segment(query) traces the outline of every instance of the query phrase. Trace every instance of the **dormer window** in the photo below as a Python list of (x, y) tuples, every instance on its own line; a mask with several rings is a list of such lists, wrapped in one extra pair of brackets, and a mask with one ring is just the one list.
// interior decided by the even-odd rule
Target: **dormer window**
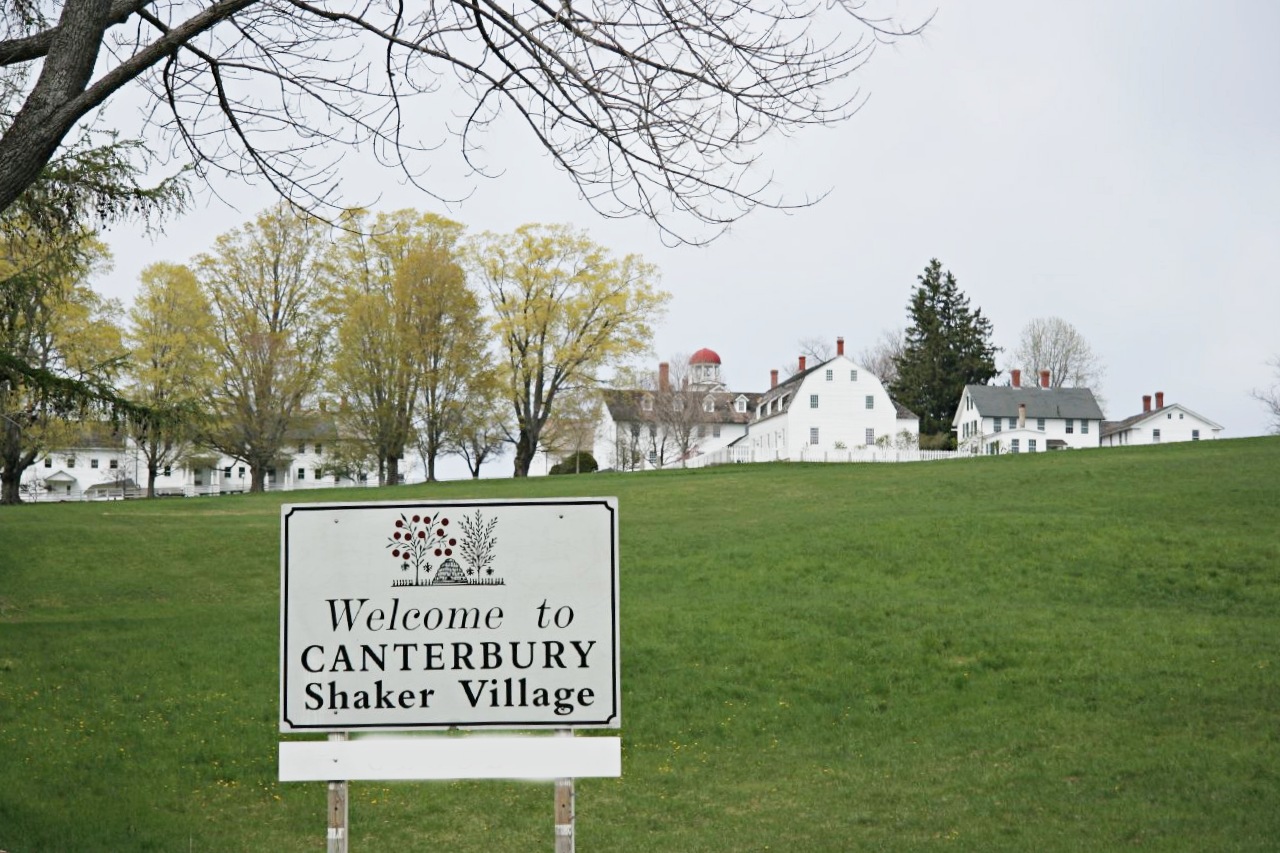
[(703, 401), (703, 412), (711, 413), (715, 411), (715, 400), (711, 395), (707, 395)]
[(738, 396), (734, 402), (734, 411), (740, 413), (745, 413), (747, 410), (747, 399), (743, 396)]
[(641, 403), (641, 407), (643, 411), (650, 412), (653, 410), (653, 397), (647, 394), (643, 396)]

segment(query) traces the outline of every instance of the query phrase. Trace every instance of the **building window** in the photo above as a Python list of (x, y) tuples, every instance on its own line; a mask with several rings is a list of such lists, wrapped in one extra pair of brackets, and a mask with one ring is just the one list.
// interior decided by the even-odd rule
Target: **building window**
[(1016, 454), (1020, 452), (1020, 443), (1019, 439), (1011, 439), (1011, 452)]
[(1008, 429), (1013, 430), (1017, 428), (1017, 419), (1011, 416), (1008, 420)]
[(313, 450), (316, 455), (320, 455), (322, 452), (322, 444), (318, 443), (314, 445)]
[(163, 476), (167, 477), (171, 476), (172, 471), (170, 465), (165, 465), (163, 468)]
[(1161, 440), (1161, 433), (1160, 429), (1153, 429), (1152, 433), (1152, 437), (1153, 443), (1159, 443)]
[(643, 411), (653, 411), (653, 398), (649, 395), (645, 395), (642, 399), (641, 407)]
[(699, 425), (696, 429), (696, 436), (700, 438), (705, 437), (706, 433), (706, 429), (704, 425)]
[(1039, 432), (1044, 432), (1046, 428), (1046, 422), (1045, 418), (1037, 418), (1037, 425), (1036, 427)]
[(747, 402), (744, 397), (740, 397), (735, 400), (734, 408), (737, 413), (745, 413), (747, 409)]
[(1074, 419), (1069, 418), (1065, 420), (1065, 430), (1066, 434), (1074, 434)]
[(819, 407), (819, 396), (815, 394), (810, 396), (809, 401), (809, 405), (811, 409), (815, 409)]
[(874, 428), (866, 428), (865, 433), (865, 444), (869, 447), (875, 445), (875, 433)]
[(858, 372), (855, 368), (850, 371), (850, 382), (858, 382)]
[(1028, 451), (1033, 453), (1037, 452), (1037, 439), (1028, 439)]
[(119, 462), (117, 458), (113, 458), (109, 460), (109, 469), (116, 470), (119, 468)]
[(76, 459), (74, 456), (66, 457), (66, 466), (69, 468), (76, 468)]
[(1081, 419), (1081, 434), (1089, 434), (1089, 421), (1086, 419)]
[(713, 437), (720, 437), (721, 433), (721, 428), (719, 424), (712, 425), (712, 433)]
[(297, 451), (299, 454), (303, 454), (306, 452), (305, 447), (305, 443), (299, 443)]
[(1002, 431), (1002, 424), (1003, 422), (1001, 418), (995, 418), (993, 422), (994, 432), (998, 433)]
[(866, 395), (865, 400), (865, 408), (869, 410), (874, 409), (875, 399), (873, 395)]
[(231, 477), (232, 470), (231, 466), (226, 466), (223, 470), (223, 476), (227, 478)]
[(96, 458), (91, 458), (91, 469), (95, 469), (99, 468), (99, 460)]
[(834, 373), (833, 369), (827, 369), (825, 372), (825, 377), (826, 381), (833, 381)]
[(239, 466), (238, 471), (238, 475), (240, 479), (244, 479), (246, 474), (246, 468), (243, 466)]
[(1193, 429), (1191, 434), (1192, 438), (1192, 441), (1200, 441), (1200, 431), (1197, 429)]
[(715, 409), (715, 402), (712, 396), (709, 395), (703, 399), (703, 412), (713, 413)]
[(45, 468), (52, 468), (52, 462), (51, 457), (45, 457), (43, 461)]
[(810, 445), (815, 445), (819, 444), (819, 427), (811, 427), (809, 433), (809, 441)]
[(305, 469), (300, 467), (297, 471), (297, 480), (301, 481), (305, 480)]

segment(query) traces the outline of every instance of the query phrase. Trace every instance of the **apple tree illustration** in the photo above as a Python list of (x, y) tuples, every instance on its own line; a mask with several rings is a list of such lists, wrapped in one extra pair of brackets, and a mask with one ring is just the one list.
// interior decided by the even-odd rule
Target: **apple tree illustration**
[(451, 557), (458, 541), (451, 537), (448, 529), (450, 521), (438, 512), (430, 516), (415, 514), (411, 516), (403, 513), (395, 522), (395, 530), (388, 539), (387, 546), (393, 558), (400, 562), (401, 570), (407, 573), (411, 568), (414, 573), (413, 585), (424, 585), (434, 566), (432, 558)]

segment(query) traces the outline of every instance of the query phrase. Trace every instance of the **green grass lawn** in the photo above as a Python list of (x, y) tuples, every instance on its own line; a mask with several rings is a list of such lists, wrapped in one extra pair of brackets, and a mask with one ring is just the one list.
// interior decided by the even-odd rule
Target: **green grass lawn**
[[(578, 781), (578, 848), (583, 851), (1108, 850), (1274, 850), (1280, 842), (1280, 439), (1268, 438), (907, 465), (742, 465), (710, 470), (455, 483), (382, 490), (3, 508), (0, 528), (0, 851), (290, 851), (325, 849), (325, 785), (277, 782), (279, 506), (282, 502), (616, 495), (620, 504), (624, 771), (621, 779)], [(552, 848), (553, 791), (547, 783), (351, 783), (352, 850), (523, 851)]]

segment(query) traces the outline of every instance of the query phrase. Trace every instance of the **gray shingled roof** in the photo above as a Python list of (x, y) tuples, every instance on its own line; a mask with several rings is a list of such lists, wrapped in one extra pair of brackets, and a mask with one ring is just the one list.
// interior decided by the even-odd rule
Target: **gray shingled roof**
[[(705, 423), (744, 424), (750, 421), (752, 412), (759, 400), (760, 394), (751, 392), (690, 390), (685, 392), (687, 405), (701, 407), (703, 399), (709, 394), (715, 399), (715, 413), (706, 413)], [(604, 392), (603, 397), (612, 419), (616, 422), (653, 422), (657, 412), (643, 410), (642, 399), (653, 392), (641, 390), (610, 390)], [(739, 396), (746, 397), (747, 412), (734, 412), (734, 402)]]
[(1025, 404), (1027, 418), (1073, 418), (1099, 420), (1103, 419), (1103, 414), (1091, 390), (1087, 388), (1051, 388), (968, 385), (965, 389), (982, 417), (1018, 417), (1020, 404)]

